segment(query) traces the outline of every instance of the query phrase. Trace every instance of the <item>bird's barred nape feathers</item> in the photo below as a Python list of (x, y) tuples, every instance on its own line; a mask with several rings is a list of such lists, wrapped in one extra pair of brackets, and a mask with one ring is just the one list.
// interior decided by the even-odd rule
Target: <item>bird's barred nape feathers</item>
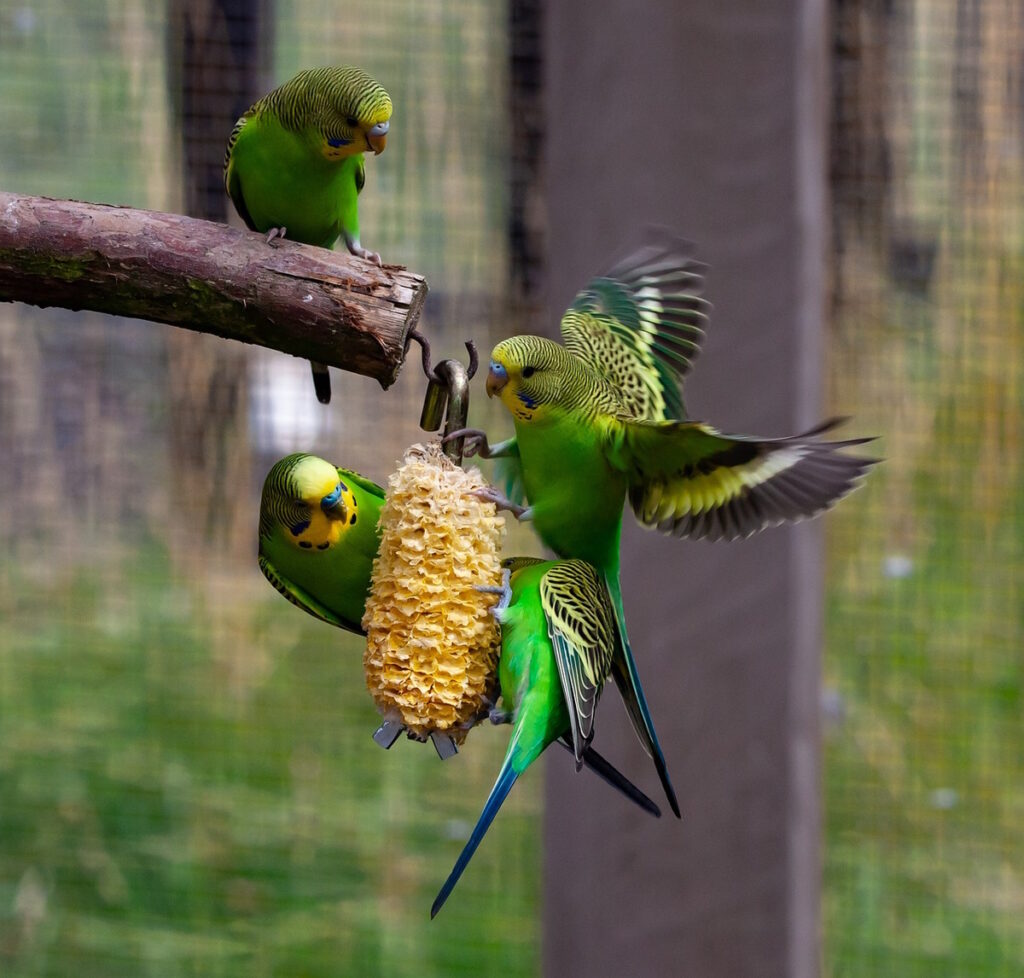
[(271, 111), (278, 117), (284, 127), (297, 132), (315, 120), (322, 122), (338, 115), (351, 115), (364, 121), (378, 115), (388, 119), (392, 106), (390, 96), (366, 71), (354, 66), (335, 66), (303, 70), (255, 103), (249, 112)]
[(265, 480), (262, 493), (259, 521), (259, 534), (261, 538), (268, 538), (276, 525), (288, 527), (294, 526), (303, 518), (308, 519), (309, 509), (298, 497), (298, 491), (295, 475), (298, 468), (315, 457), (305, 453), (294, 453), (281, 459), (272, 467)]

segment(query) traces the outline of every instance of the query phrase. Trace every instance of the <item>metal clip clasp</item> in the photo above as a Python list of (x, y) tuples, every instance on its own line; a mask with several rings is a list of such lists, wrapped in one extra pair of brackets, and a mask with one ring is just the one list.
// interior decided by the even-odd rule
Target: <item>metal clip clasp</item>
[[(443, 360), (435, 367), (431, 367), (430, 348), (427, 339), (415, 330), (407, 338), (420, 344), (422, 351), (422, 364), (428, 383), (419, 425), (424, 431), (438, 431), (444, 419), (444, 435), (467, 426), (469, 402), (469, 383), (478, 368), (478, 354), (472, 340), (466, 342), (469, 359), (468, 367), (454, 359)], [(457, 464), (462, 465), (464, 439), (460, 438), (444, 445), (443, 452)]]

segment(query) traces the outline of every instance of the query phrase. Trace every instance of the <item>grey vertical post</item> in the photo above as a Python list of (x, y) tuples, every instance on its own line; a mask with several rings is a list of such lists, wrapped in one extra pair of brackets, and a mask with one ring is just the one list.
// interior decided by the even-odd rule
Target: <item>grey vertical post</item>
[[(574, 777), (561, 756), (549, 760), (545, 825), (545, 971), (547, 975), (806, 978), (819, 967), (819, 779), (818, 700), (822, 554), (820, 523), (768, 531), (733, 545), (680, 542), (639, 529), (627, 513), (623, 547), (625, 605), (636, 656), (684, 816), (656, 821), (629, 807), (594, 778)], [(548, 331), (581, 283), (634, 242), (645, 223), (666, 224), (699, 242), (699, 255), (711, 264), (707, 292), (715, 307), (705, 349), (686, 388), (689, 413), (726, 431), (774, 435), (793, 433), (819, 419), (827, 221), (825, 215), (827, 42), (825, 0), (571, 0), (546, 6), (544, 29), (547, 136), (544, 175), (549, 216), (547, 281)], [(610, 687), (598, 712), (597, 747), (656, 796), (659, 784)]]

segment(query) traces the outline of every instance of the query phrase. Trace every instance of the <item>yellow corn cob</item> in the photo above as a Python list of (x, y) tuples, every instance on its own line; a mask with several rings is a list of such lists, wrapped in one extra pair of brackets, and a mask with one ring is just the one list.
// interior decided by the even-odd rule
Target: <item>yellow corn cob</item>
[(450, 461), (436, 444), (411, 446), (398, 470), (389, 479), (386, 501), (380, 515), (381, 543), (373, 568), (370, 593), (362, 623), (368, 636), (364, 662), (367, 686), (384, 718), (403, 722), (410, 734), (422, 740), (435, 731), (447, 733), (457, 744), (463, 741), (472, 721), (484, 713), (496, 694), (500, 631), (489, 610), (498, 598), (475, 589), (477, 585), (501, 586), (499, 548), (505, 524), (494, 505), (469, 494), (486, 483), (477, 469), (463, 470)]

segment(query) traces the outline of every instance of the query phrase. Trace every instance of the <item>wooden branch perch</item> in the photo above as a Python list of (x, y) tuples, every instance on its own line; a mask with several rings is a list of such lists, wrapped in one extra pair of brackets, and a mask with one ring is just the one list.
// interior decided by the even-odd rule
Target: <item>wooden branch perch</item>
[(287, 241), (268, 245), (261, 234), (178, 215), (0, 192), (0, 300), (91, 310), (156, 321), (255, 344), (376, 378), (386, 388), (395, 380), (403, 360), (406, 338), (417, 322), (428, 289), (424, 278), (397, 266), (378, 267), (349, 255)]

